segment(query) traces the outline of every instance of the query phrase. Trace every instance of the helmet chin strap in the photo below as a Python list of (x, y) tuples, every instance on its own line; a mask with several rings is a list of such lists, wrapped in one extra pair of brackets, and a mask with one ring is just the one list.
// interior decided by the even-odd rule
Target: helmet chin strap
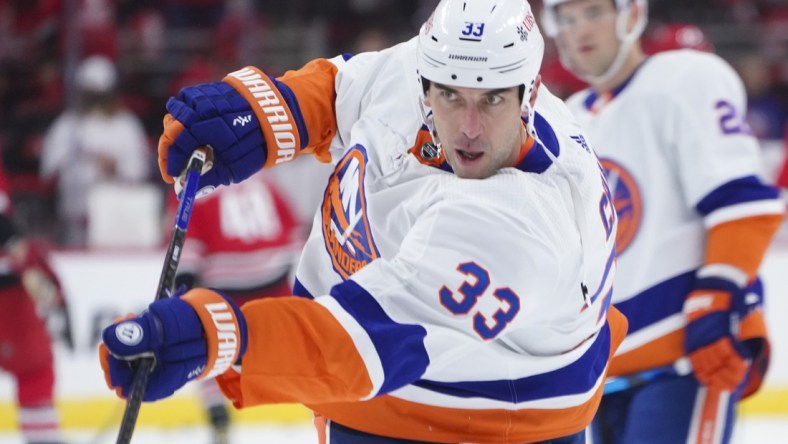
[(419, 107), (422, 117), (423, 122), (427, 127), (433, 141), (432, 143), (425, 143), (421, 148), (421, 154), (424, 159), (430, 160), (439, 158), (441, 155), (442, 148), (434, 123), (434, 119), (431, 112), (424, 103), (424, 99), (423, 96), (419, 102)]
[(535, 138), (537, 137), (534, 124), (535, 116), (535, 112), (534, 108), (530, 105), (529, 100), (525, 99), (521, 107), (521, 115), (526, 115), (526, 128), (527, 132), (531, 137)]

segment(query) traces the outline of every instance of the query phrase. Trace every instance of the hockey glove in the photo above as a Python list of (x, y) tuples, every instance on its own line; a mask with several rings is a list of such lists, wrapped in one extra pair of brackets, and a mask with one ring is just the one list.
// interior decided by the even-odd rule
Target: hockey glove
[(170, 98), (166, 105), (168, 112), (164, 119), (164, 130), (158, 144), (159, 164), (163, 179), (170, 183), (181, 173), (193, 151), (200, 147), (208, 145), (213, 149), (213, 168), (201, 177), (200, 189), (209, 186), (228, 185), (233, 182), (239, 182), (262, 168), (265, 158), (265, 143), (258, 119), (252, 110), (248, 101), (231, 86), (223, 81), (182, 88), (177, 97)]
[(166, 106), (169, 113), (164, 117), (164, 130), (158, 145), (159, 165), (162, 176), (166, 182), (172, 183), (183, 169), (192, 152), (201, 146), (210, 146), (213, 154), (213, 168), (202, 176), (200, 188), (237, 183), (252, 175), (264, 166), (292, 160), (301, 146), (300, 127), (291, 111), (292, 93), (286, 86), (253, 67), (248, 67), (227, 75), (222, 82), (204, 84), (183, 88), (177, 96), (170, 99)]
[(691, 361), (695, 376), (704, 386), (733, 392), (744, 380), (750, 364), (749, 353), (739, 340), (735, 337), (738, 321), (733, 315), (732, 307), (742, 291), (733, 283), (714, 278), (698, 279), (695, 290), (690, 293), (684, 303), (683, 310), (688, 322), (685, 333), (685, 351)]
[(196, 289), (184, 294), (158, 300), (149, 305), (148, 310), (137, 316), (132, 316), (107, 327), (102, 334), (103, 341), (99, 348), (101, 363), (108, 387), (115, 390), (119, 397), (128, 397), (134, 377), (134, 359), (153, 356), (155, 361), (143, 401), (154, 401), (167, 397), (191, 380), (215, 377), (225, 372), (245, 354), (247, 331), (245, 320), (238, 307), (228, 299), (215, 292), (205, 289)]

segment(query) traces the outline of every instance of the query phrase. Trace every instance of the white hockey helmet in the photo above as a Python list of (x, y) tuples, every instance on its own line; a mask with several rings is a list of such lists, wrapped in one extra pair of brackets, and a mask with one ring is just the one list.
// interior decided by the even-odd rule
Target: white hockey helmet
[[(617, 10), (616, 25), (616, 32), (620, 45), (616, 56), (606, 72), (598, 76), (591, 76), (578, 73), (569, 62), (560, 45), (558, 45), (559, 57), (564, 67), (571, 71), (583, 80), (590, 83), (600, 83), (608, 80), (616, 74), (625, 61), (627, 53), (634, 43), (642, 35), (647, 23), (647, 0), (611, 0), (615, 5)], [(557, 6), (574, 0), (544, 0), (544, 5), (542, 13), (542, 24), (547, 35), (555, 40), (561, 30), (556, 11)], [(630, 11), (633, 6), (637, 6), (639, 11), (636, 22), (632, 29), (627, 32), (627, 22)]]
[(526, 0), (441, 0), (432, 15), (421, 27), (418, 38), (418, 69), (420, 78), (448, 86), (495, 89), (524, 85), (523, 110), (527, 111), (529, 98), (541, 65), (544, 51), (544, 40), (538, 28), (530, 6)]

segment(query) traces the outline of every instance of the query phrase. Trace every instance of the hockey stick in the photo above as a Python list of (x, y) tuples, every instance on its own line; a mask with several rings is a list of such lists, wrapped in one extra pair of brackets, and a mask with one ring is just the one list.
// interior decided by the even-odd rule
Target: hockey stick
[(657, 368), (643, 371), (629, 375), (610, 377), (605, 381), (604, 390), (604, 394), (606, 395), (638, 387), (652, 381), (666, 377), (684, 376), (692, 373), (692, 367), (688, 358), (682, 357), (672, 364)]
[[(170, 240), (168, 246), (156, 293), (155, 300), (159, 300), (170, 296), (174, 289), (175, 276), (185, 238), (186, 231), (190, 220), (202, 168), (206, 160), (206, 152), (201, 149), (193, 152), (185, 172), (185, 184), (180, 199)], [(155, 362), (151, 356), (137, 360), (133, 381), (116, 442), (118, 444), (128, 444), (131, 439), (151, 372)]]

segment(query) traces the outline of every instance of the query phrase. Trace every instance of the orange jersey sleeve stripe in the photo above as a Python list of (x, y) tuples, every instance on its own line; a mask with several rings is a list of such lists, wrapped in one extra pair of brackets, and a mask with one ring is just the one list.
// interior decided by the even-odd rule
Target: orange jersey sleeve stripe
[[(516, 410), (494, 409), (479, 410), (439, 407), (420, 404), (385, 395), (363, 402), (328, 404), (309, 404), (311, 408), (319, 414), (346, 426), (370, 433), (417, 440), (444, 442), (505, 443), (539, 441), (577, 433), (588, 425), (596, 412), (603, 392), (601, 384), (594, 394), (584, 403), (575, 407), (562, 409), (526, 409)], [(619, 311), (611, 307), (608, 317), (611, 334), (610, 357), (626, 335), (627, 321)]]
[(609, 376), (620, 376), (627, 375), (672, 364), (683, 356), (684, 344), (684, 330), (682, 329), (663, 336), (635, 349), (614, 357), (609, 372)]
[(366, 367), (350, 336), (328, 310), (312, 300), (292, 297), (252, 301), (244, 305), (242, 309), (249, 326), (248, 345), (247, 352), (242, 361), (242, 377), (231, 371), (217, 378), (224, 391), (237, 407), (276, 403), (318, 403), (355, 401), (369, 395), (373, 386), (367, 372)]
[(301, 152), (312, 153), (321, 162), (331, 162), (329, 150), (330, 143), (337, 131), (337, 125), (335, 107), (336, 94), (335, 89), (335, 80), (338, 70), (337, 66), (325, 59), (316, 59), (297, 70), (289, 71), (277, 79), (289, 87), (298, 101), (302, 117), (307, 127), (309, 144)]
[(770, 243), (774, 235), (782, 223), (784, 215), (765, 215), (761, 216), (749, 217), (720, 224), (715, 226), (709, 230), (707, 243), (705, 264), (709, 265), (714, 264), (726, 264), (731, 265), (745, 272), (750, 282), (754, 278)]

